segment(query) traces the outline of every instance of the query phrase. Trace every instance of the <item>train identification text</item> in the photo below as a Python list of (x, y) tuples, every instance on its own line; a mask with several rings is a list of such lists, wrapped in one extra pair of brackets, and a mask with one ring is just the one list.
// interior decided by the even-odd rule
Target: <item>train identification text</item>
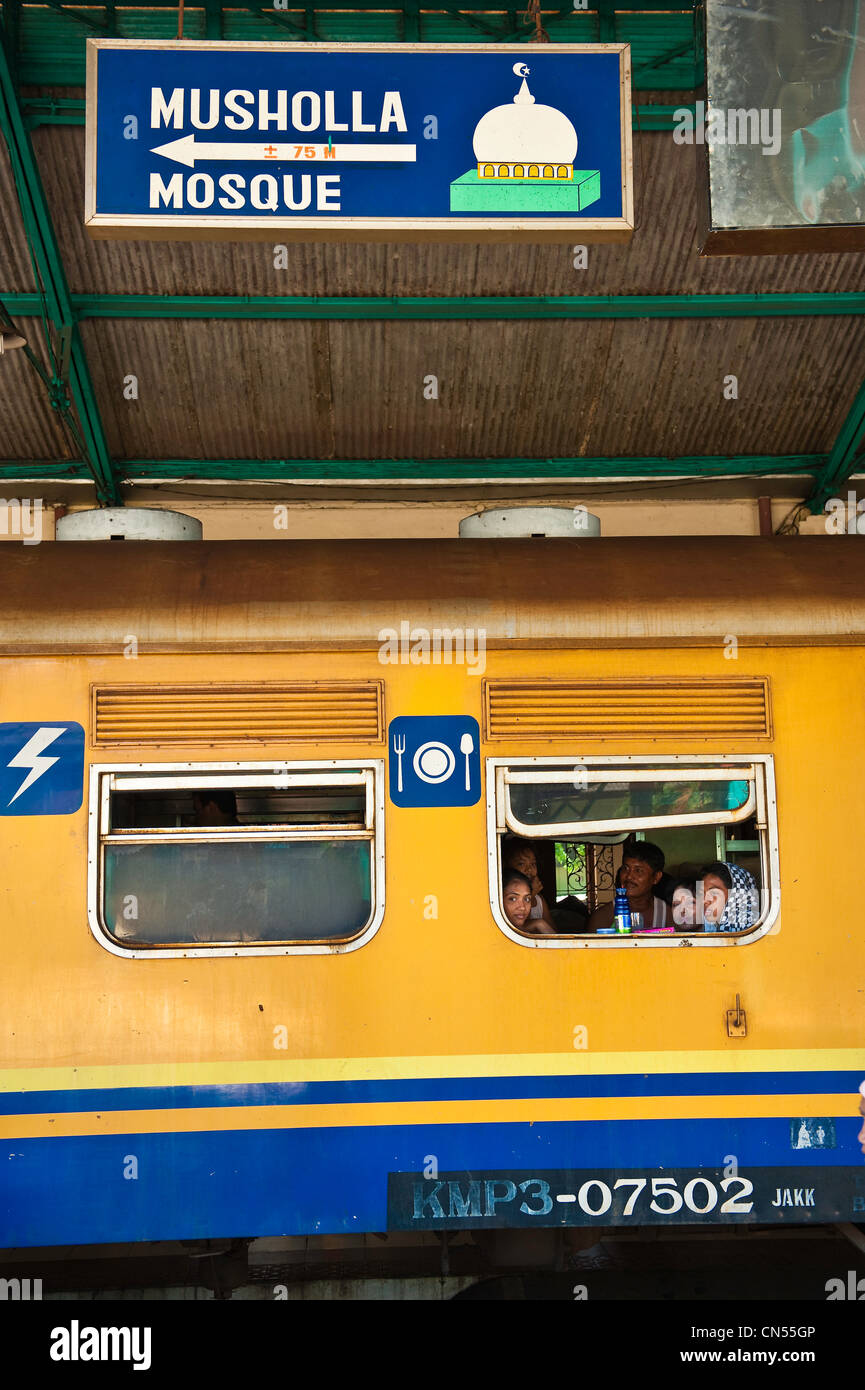
[(847, 1208), (840, 1187), (850, 1176), (842, 1169), (820, 1171), (820, 1185), (801, 1186), (802, 1169), (755, 1168), (732, 1177), (720, 1169), (669, 1169), (652, 1172), (628, 1170), (564, 1170), (536, 1172), (449, 1172), (431, 1178), (415, 1173), (390, 1173), (388, 1181), (388, 1227), (406, 1230), (467, 1227), (568, 1226), (635, 1224), (761, 1222), (776, 1220), (828, 1220)]

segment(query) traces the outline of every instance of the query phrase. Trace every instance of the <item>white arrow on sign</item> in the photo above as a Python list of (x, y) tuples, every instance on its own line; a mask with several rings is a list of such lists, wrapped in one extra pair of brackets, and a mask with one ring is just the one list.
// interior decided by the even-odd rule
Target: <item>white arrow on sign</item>
[(193, 134), (155, 148), (151, 152), (191, 168), (197, 161), (250, 161), (267, 163), (283, 161), (372, 162), (416, 162), (416, 145), (335, 143), (330, 144), (272, 143), (226, 143), (197, 141)]

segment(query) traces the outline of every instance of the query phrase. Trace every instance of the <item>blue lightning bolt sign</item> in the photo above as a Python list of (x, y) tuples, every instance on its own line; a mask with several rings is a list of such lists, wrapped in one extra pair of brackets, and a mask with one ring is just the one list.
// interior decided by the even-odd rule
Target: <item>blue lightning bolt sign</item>
[(67, 721), (45, 721), (41, 723), (0, 723), (0, 816), (54, 815), (71, 813), (79, 809), (82, 800), (84, 753), (84, 730), (79, 723)]

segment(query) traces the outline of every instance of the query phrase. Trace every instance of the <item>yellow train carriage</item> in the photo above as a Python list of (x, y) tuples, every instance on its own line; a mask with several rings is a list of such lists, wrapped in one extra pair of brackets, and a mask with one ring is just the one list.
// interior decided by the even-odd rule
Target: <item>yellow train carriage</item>
[[(854, 1095), (864, 1072), (865, 933), (857, 926), (862, 784), (865, 549), (854, 539), (45, 545), (0, 550), (0, 896), (3, 924), (2, 1243), (4, 1247), (316, 1232), (848, 1220), (863, 1208)], [(748, 865), (760, 892), (752, 922), (728, 933), (703, 920), (671, 931), (600, 935), (574, 907), (608, 900), (626, 837), (660, 842), (679, 873), (713, 857)], [(535, 845), (557, 929), (543, 936), (513, 926), (501, 902), (501, 867), (513, 834)]]

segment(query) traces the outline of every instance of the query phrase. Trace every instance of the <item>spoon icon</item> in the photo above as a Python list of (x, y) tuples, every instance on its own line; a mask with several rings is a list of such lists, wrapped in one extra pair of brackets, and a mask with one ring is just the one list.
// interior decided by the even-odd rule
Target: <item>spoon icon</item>
[(474, 744), (472, 734), (467, 732), (461, 736), (460, 743), (460, 751), (465, 757), (465, 791), (471, 791), (469, 759), (474, 750)]

